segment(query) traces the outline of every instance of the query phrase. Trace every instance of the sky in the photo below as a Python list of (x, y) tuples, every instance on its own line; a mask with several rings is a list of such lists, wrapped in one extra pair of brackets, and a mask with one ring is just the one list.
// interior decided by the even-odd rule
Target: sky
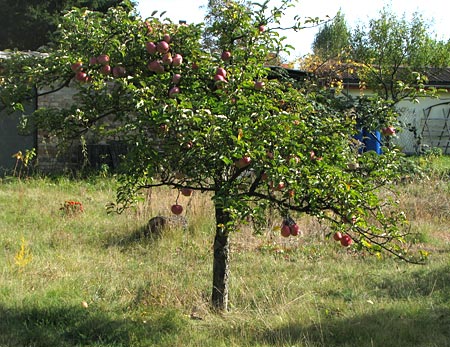
[[(344, 15), (349, 27), (353, 28), (359, 24), (367, 24), (370, 18), (377, 18), (380, 11), (383, 7), (388, 6), (400, 17), (404, 14), (408, 20), (414, 12), (418, 12), (429, 24), (437, 39), (450, 40), (450, 27), (449, 22), (450, 2), (438, 0), (357, 0), (325, 0), (305, 1), (301, 0), (285, 15), (286, 23), (296, 15), (300, 15), (302, 18), (315, 17), (326, 18), (327, 15), (332, 17), (340, 10)], [(176, 22), (183, 19), (189, 23), (198, 23), (203, 21), (207, 0), (137, 0), (139, 13), (145, 18), (151, 15), (154, 10), (166, 11), (165, 16)], [(312, 28), (289, 34), (286, 42), (296, 48), (290, 57), (297, 57), (311, 52), (311, 46), (318, 29)]]

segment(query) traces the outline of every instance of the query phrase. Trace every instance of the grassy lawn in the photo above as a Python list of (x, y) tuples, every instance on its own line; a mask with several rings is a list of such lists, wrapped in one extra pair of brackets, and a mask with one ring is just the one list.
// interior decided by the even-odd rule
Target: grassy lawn
[[(272, 227), (279, 224), (278, 216), (270, 216), (267, 229), (255, 237), (246, 226), (232, 237), (233, 244), (230, 297), (232, 310), (224, 315), (216, 315), (208, 310), (212, 273), (213, 211), (208, 197), (197, 194), (191, 198), (181, 197), (189, 223), (188, 229), (173, 227), (157, 239), (143, 236), (143, 228), (150, 217), (157, 215), (170, 216), (170, 206), (176, 199), (176, 192), (166, 189), (150, 191), (139, 206), (120, 215), (107, 213), (105, 205), (114, 199), (114, 179), (94, 178), (83, 180), (37, 178), (22, 180), (7, 178), (0, 181), (0, 346), (59, 346), (229, 346), (354, 346), (439, 347), (450, 346), (450, 207), (449, 160), (445, 158), (438, 162), (432, 177), (399, 185), (399, 197), (409, 217), (414, 243), (431, 253), (427, 265), (410, 265), (390, 259), (379, 259), (345, 249), (326, 237), (327, 227), (307, 217), (301, 218), (302, 236), (283, 240)], [(82, 201), (84, 212), (67, 215), (60, 209), (66, 200)]]

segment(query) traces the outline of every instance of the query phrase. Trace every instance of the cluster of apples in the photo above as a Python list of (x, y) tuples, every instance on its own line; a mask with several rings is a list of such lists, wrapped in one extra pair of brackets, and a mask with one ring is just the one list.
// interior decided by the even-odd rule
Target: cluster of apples
[[(167, 71), (172, 67), (177, 67), (181, 66), (183, 62), (183, 58), (181, 54), (173, 54), (170, 44), (172, 40), (171, 36), (168, 34), (164, 34), (162, 40), (156, 43), (151, 41), (146, 43), (146, 48), (147, 52), (151, 55), (151, 59), (147, 66), (150, 71), (157, 74), (161, 74)], [(180, 89), (178, 85), (181, 79), (181, 75), (176, 73), (172, 77), (172, 82), (174, 85), (169, 91), (169, 97), (174, 98), (180, 93)]]
[(352, 238), (347, 234), (342, 234), (341, 232), (338, 232), (334, 233), (333, 237), (335, 241), (339, 241), (341, 244), (341, 245), (345, 247), (349, 247), (353, 242)]
[[(126, 75), (126, 71), (124, 67), (120, 65), (115, 66), (111, 68), (109, 55), (105, 54), (102, 54), (97, 56), (93, 56), (89, 58), (89, 67), (93, 68), (97, 67), (100, 73), (105, 76), (112, 74), (116, 78), (122, 77)], [(84, 65), (82, 61), (77, 61), (71, 65), (71, 69), (75, 74), (75, 79), (80, 82), (85, 83), (89, 82), (93, 79), (88, 73), (88, 68)]]
[[(182, 205), (178, 204), (178, 202), (171, 206), (171, 212), (176, 215), (180, 215), (183, 211), (183, 209)], [(188, 188), (182, 188), (180, 191), (182, 195), (188, 197), (192, 195), (193, 191), (192, 189)]]
[(298, 236), (300, 231), (299, 227), (296, 223), (292, 218), (288, 216), (283, 221), (281, 227), (281, 235), (284, 237), (294, 236)]
[[(215, 82), (216, 87), (220, 89), (221, 88), (228, 82), (227, 79), (227, 71), (222, 67), (218, 67), (215, 74), (213, 78)], [(226, 63), (230, 61), (232, 57), (232, 53), (226, 50), (221, 53), (221, 60)], [(254, 89), (257, 90), (263, 90), (265, 86), (265, 82), (263, 81), (259, 81), (259, 80), (254, 82)]]

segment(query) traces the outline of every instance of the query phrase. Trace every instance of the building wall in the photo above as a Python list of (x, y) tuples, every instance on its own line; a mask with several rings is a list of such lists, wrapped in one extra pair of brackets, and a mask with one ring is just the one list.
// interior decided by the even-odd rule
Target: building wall
[[(19, 133), (18, 126), (20, 121), (21, 113), (17, 112), (9, 114), (5, 111), (0, 114), (0, 176), (13, 173), (14, 168), (16, 164), (16, 160), (12, 155), (20, 151), (25, 154), (27, 150), (31, 150), (36, 147), (36, 135), (35, 131), (28, 134), (23, 134)], [(32, 112), (35, 106), (34, 100), (25, 106), (26, 112)]]
[[(417, 154), (424, 150), (437, 147), (442, 149), (445, 154), (450, 154), (450, 92), (441, 92), (438, 98), (420, 98), (417, 103), (410, 100), (403, 100), (396, 105), (401, 115), (399, 119), (406, 126), (397, 133), (394, 141), (402, 150), (405, 154)], [(361, 94), (357, 88), (345, 90), (346, 92), (355, 97)]]
[[(39, 170), (46, 172), (63, 171), (74, 169), (80, 164), (79, 143), (67, 144), (67, 148), (61, 146), (57, 140), (57, 138), (48, 134), (48, 132), (39, 129), (37, 133), (37, 150), (38, 166)], [(57, 108), (69, 107), (74, 102), (73, 97), (75, 93), (75, 90), (70, 88), (63, 88), (57, 92), (44, 95), (39, 97), (37, 102), (38, 108), (48, 107)], [(40, 90), (39, 93), (45, 92), (48, 90)]]

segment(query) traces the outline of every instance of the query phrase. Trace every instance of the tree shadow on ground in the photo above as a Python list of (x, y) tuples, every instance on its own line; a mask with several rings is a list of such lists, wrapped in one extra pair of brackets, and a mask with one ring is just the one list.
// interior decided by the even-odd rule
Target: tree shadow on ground
[(143, 226), (126, 234), (120, 233), (110, 234), (106, 236), (103, 241), (106, 247), (118, 247), (126, 249), (134, 246), (137, 244), (149, 243), (151, 244), (156, 243), (160, 240), (160, 236), (153, 234), (149, 234), (146, 226)]
[(379, 289), (379, 300), (385, 300), (391, 304), (383, 304), (383, 308), (377, 308), (377, 304), (372, 305), (368, 303), (364, 313), (347, 318), (342, 315), (331, 315), (321, 314), (321, 319), (315, 323), (307, 326), (299, 326), (294, 319), (289, 324), (261, 332), (255, 336), (255, 342), (276, 346), (313, 346), (342, 347), (347, 346), (370, 347), (374, 346), (391, 347), (450, 347), (450, 266), (443, 266), (433, 271), (422, 268), (412, 272), (405, 277), (381, 279), (377, 285)]
[(103, 312), (95, 312), (89, 309), (72, 307), (15, 309), (0, 306), (0, 346), (5, 347), (21, 346), (48, 347), (94, 346), (101, 347), (112, 346), (116, 347), (136, 345), (163, 345), (171, 342), (171, 339), (175, 339), (184, 325), (181, 318), (172, 311), (168, 311), (166, 314), (154, 317), (145, 323), (141, 320), (122, 319), (111, 317)]
[(257, 342), (280, 347), (279, 341), (283, 341), (283, 346), (313, 346), (342, 347), (347, 346), (370, 347), (374, 346), (391, 347), (441, 347), (450, 346), (450, 309), (440, 308), (432, 310), (423, 309), (415, 312), (406, 314), (400, 310), (379, 310), (369, 314), (360, 315), (350, 319), (336, 317), (329, 319), (325, 319), (321, 322), (307, 326), (289, 325), (267, 331), (256, 337)]

